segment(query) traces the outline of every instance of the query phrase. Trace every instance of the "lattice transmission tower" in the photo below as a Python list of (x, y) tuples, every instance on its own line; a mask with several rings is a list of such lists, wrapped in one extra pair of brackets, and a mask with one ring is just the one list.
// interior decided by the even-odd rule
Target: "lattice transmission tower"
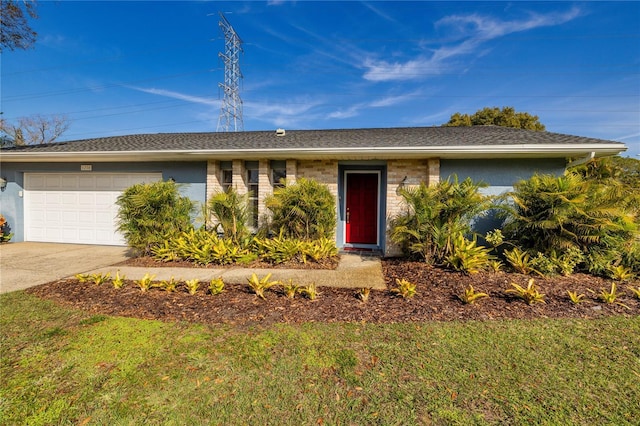
[(220, 52), (219, 56), (224, 62), (224, 83), (219, 83), (219, 87), (223, 90), (223, 98), (217, 127), (217, 131), (243, 131), (243, 107), (239, 92), (240, 90), (240, 81), (243, 77), (239, 66), (240, 53), (243, 53), (242, 45), (242, 41), (232, 26), (221, 11), (219, 12), (220, 18), (219, 25), (225, 37), (225, 49), (224, 53)]

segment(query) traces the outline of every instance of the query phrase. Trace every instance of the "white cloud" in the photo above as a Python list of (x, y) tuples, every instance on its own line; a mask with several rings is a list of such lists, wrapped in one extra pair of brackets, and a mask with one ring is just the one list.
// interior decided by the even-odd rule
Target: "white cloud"
[(421, 94), (418, 92), (407, 93), (402, 95), (390, 96), (378, 99), (373, 101), (368, 104), (369, 107), (386, 107), (395, 105), (403, 103), (413, 99)]
[(189, 95), (167, 90), (163, 89), (149, 88), (144, 88), (133, 86), (125, 86), (131, 89), (141, 92), (182, 100), (193, 103), (203, 104), (211, 106), (218, 106), (220, 103), (220, 101), (214, 99), (203, 97)]
[(359, 115), (360, 110), (365, 106), (362, 104), (357, 104), (348, 108), (332, 112), (327, 115), (327, 119), (345, 119), (354, 117)]
[(525, 31), (541, 27), (559, 25), (572, 20), (581, 15), (581, 10), (575, 7), (565, 13), (552, 13), (544, 15), (531, 13), (527, 19), (508, 21), (476, 14), (464, 15), (454, 15), (443, 18), (435, 23), (435, 27), (449, 27), (453, 32), (454, 43), (442, 46), (434, 50), (430, 54), (422, 54), (409, 60), (392, 62), (369, 58), (364, 59), (362, 67), (366, 70), (363, 76), (365, 80), (377, 82), (386, 81), (401, 81), (427, 78), (432, 75), (439, 75), (454, 66), (450, 61), (454, 58), (472, 54), (481, 55), (485, 52), (479, 49), (482, 44), (493, 39), (517, 32)]
[(322, 104), (320, 101), (301, 98), (285, 103), (274, 103), (270, 101), (262, 101), (260, 102), (252, 101), (244, 103), (244, 116), (245, 120), (249, 118), (269, 123), (275, 126), (284, 127), (297, 127), (302, 123), (311, 119), (313, 115), (310, 111)]

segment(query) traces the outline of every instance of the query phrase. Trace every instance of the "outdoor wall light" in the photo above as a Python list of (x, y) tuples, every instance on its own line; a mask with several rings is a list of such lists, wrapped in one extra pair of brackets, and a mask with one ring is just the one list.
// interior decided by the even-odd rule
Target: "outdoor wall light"
[(7, 186), (7, 179), (4, 177), (0, 177), (0, 191), (5, 191), (5, 190)]
[(396, 195), (400, 195), (400, 191), (405, 187), (406, 182), (408, 178), (408, 176), (405, 176), (402, 180), (398, 186), (396, 190)]

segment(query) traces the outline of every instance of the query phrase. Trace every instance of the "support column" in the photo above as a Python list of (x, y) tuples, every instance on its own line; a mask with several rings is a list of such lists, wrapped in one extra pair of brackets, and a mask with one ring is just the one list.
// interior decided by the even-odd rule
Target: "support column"
[(232, 180), (233, 186), (240, 195), (245, 194), (248, 192), (245, 169), (243, 160), (233, 160), (232, 166), (233, 176)]
[(428, 186), (433, 186), (437, 184), (440, 180), (440, 158), (434, 158), (427, 161), (427, 182), (426, 182)]
[(268, 211), (265, 205), (265, 198), (273, 193), (273, 185), (270, 178), (270, 173), (269, 160), (264, 160), (259, 160), (258, 195), (258, 224), (261, 225), (267, 219)]
[(286, 162), (286, 181), (290, 184), (294, 184), (296, 183), (297, 175), (297, 160), (293, 159), (287, 159)]

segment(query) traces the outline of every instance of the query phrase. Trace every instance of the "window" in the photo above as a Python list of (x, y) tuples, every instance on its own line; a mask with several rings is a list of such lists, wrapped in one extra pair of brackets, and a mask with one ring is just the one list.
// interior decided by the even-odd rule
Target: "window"
[(221, 161), (220, 166), (221, 173), (220, 180), (221, 186), (223, 191), (226, 192), (231, 188), (233, 182), (233, 178), (232, 161)]
[(271, 161), (271, 169), (272, 179), (271, 181), (274, 188), (283, 187), (284, 185), (284, 180), (286, 177), (286, 161)]
[(249, 203), (252, 210), (252, 216), (249, 225), (256, 228), (258, 224), (258, 206), (259, 184), (259, 166), (257, 161), (249, 161), (245, 163), (247, 188), (249, 192)]

